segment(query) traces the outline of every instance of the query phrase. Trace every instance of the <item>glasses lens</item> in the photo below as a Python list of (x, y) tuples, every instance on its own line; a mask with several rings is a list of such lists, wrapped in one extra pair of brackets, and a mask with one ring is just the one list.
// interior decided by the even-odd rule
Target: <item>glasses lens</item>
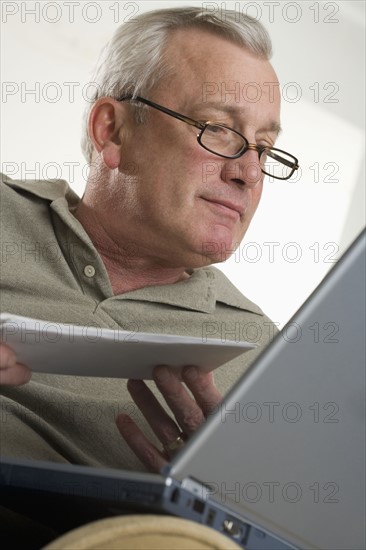
[(294, 170), (297, 165), (296, 159), (291, 155), (278, 149), (270, 148), (264, 150), (260, 157), (260, 162), (262, 170), (268, 175), (273, 178), (280, 179), (286, 179), (290, 177)]
[(200, 142), (204, 147), (212, 152), (227, 156), (235, 156), (241, 152), (247, 145), (244, 139), (234, 131), (224, 126), (212, 124), (207, 124), (201, 135)]

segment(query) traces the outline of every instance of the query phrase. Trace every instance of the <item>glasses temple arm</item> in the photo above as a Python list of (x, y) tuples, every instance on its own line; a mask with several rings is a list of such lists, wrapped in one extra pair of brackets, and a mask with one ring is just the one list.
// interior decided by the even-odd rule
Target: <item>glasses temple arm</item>
[(188, 124), (196, 127), (200, 129), (203, 129), (205, 125), (194, 120), (186, 116), (152, 102), (139, 96), (134, 97), (132, 96), (124, 96), (126, 97), (121, 97), (116, 100), (119, 101), (129, 100), (136, 101), (147, 105), (182, 121)]

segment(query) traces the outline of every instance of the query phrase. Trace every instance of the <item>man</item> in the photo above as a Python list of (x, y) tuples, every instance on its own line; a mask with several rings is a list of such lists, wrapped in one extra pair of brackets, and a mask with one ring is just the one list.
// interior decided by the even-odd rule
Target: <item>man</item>
[[(95, 465), (158, 471), (187, 437), (194, 432), (272, 336), (274, 327), (260, 309), (237, 291), (220, 271), (206, 266), (227, 258), (242, 240), (260, 201), (265, 173), (287, 179), (298, 166), (295, 157), (272, 149), (280, 129), (278, 80), (269, 62), (270, 42), (266, 32), (258, 21), (226, 11), (219, 20), (197, 8), (180, 8), (147, 13), (118, 29), (98, 64), (93, 80), (100, 89), (85, 118), (87, 125), (83, 145), (91, 167), (84, 196), (80, 201), (64, 182), (20, 182), (4, 178), (2, 186), (2, 235), (8, 247), (3, 264), (2, 310), (57, 322), (139, 331), (201, 336), (207, 323), (217, 323), (228, 337), (235, 338), (236, 325), (251, 327), (258, 348), (218, 370), (214, 375), (201, 373), (192, 365), (183, 369), (183, 384), (168, 366), (157, 366), (154, 372), (155, 385), (132, 380), (127, 385), (123, 380), (37, 375), (27, 384), (30, 374), (6, 345), (1, 345), (2, 419), (2, 453), (14, 456)], [(247, 99), (248, 82), (260, 91), (255, 101)]]

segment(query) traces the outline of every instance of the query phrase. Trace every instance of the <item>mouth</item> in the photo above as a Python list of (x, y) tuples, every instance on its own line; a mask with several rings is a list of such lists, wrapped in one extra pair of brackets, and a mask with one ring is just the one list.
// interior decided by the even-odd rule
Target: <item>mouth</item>
[(222, 213), (232, 214), (239, 215), (241, 218), (245, 211), (245, 207), (231, 201), (222, 199), (210, 199), (202, 197), (201, 198), (215, 207), (216, 209), (220, 209)]

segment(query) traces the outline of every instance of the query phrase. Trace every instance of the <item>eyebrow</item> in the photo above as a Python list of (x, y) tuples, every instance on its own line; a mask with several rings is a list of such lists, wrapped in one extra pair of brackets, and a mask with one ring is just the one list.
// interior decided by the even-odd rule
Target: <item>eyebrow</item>
[[(241, 114), (241, 112), (245, 111), (245, 108), (241, 107), (241, 108), (227, 104), (219, 102), (212, 102), (208, 101), (203, 103), (197, 103), (192, 106), (196, 109), (202, 109), (206, 107), (214, 109), (221, 112), (225, 112), (228, 114), (237, 116)], [(282, 132), (282, 128), (279, 122), (275, 121), (271, 121), (266, 127), (258, 129), (257, 131), (260, 132), (266, 131), (273, 132), (278, 136)]]

